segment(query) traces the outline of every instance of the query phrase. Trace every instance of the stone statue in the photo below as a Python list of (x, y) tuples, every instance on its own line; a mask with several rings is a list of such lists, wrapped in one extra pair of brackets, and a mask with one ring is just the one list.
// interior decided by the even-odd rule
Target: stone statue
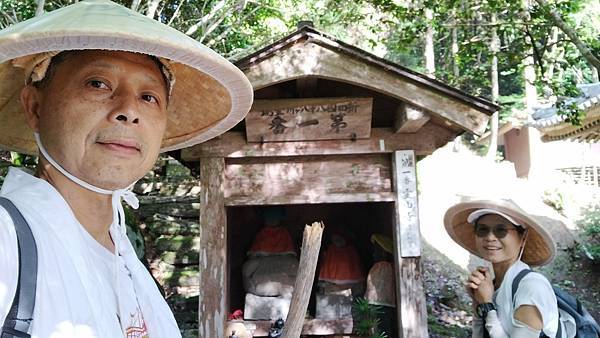
[(371, 268), (368, 274), (365, 296), (369, 304), (381, 306), (381, 312), (379, 316), (380, 330), (387, 333), (388, 337), (397, 337), (395, 319), (396, 309), (395, 280), (394, 267), (392, 263), (393, 251), (393, 242), (391, 238), (381, 234), (375, 234), (370, 238), (374, 245), (373, 252), (373, 258), (374, 264)]
[(264, 211), (264, 226), (255, 237), (248, 253), (248, 258), (242, 267), (243, 285), (246, 292), (245, 319), (275, 319), (279, 317), (286, 317), (292, 295), (298, 267), (298, 260), (292, 238), (286, 227), (281, 224), (284, 214), (283, 209), (278, 207), (271, 207)]
[(320, 319), (335, 319), (351, 317), (352, 299), (357, 296), (362, 295), (364, 291), (364, 281), (365, 279), (359, 254), (354, 246), (350, 241), (349, 237), (345, 235), (339, 230), (334, 230), (331, 235), (330, 242), (322, 257), (319, 270), (316, 317)]

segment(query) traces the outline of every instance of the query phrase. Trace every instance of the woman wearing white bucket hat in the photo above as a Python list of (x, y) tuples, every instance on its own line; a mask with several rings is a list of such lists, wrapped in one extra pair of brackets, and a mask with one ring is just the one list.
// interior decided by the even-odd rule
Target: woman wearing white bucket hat
[(37, 178), (12, 167), (0, 191), (0, 197), (11, 201), (21, 213), (31, 229), (37, 250), (37, 284), (34, 289), (35, 301), (32, 318), (20, 318), (9, 310), (17, 294), (21, 267), (15, 222), (4, 206), (0, 208), (0, 324), (15, 323), (9, 330), (23, 326), (30, 337), (180, 337), (179, 330), (172, 314), (148, 272), (136, 256), (130, 242), (126, 239), (122, 199), (135, 209), (138, 202), (130, 187), (150, 169), (160, 152), (187, 147), (217, 136), (241, 121), (251, 106), (253, 90), (241, 71), (216, 53), (183, 34), (164, 25), (107, 0), (86, 0), (12, 26), (0, 32), (0, 148), (27, 153), (40, 152)]
[(520, 272), (532, 266), (539, 266), (549, 263), (554, 257), (556, 250), (554, 243), (550, 235), (540, 223), (510, 200), (477, 200), (456, 204), (447, 210), (444, 220), (446, 230), (453, 240), (471, 253), (491, 263), (495, 279), (487, 267), (479, 267), (472, 272), (466, 283), (466, 287), (473, 301), (473, 307), (476, 313), (473, 328), (473, 337), (518, 338), (556, 337), (558, 331), (565, 332), (566, 328), (560, 323), (556, 297), (550, 283), (543, 275), (536, 273), (528, 273), (521, 281), (514, 297), (512, 297), (512, 283)]

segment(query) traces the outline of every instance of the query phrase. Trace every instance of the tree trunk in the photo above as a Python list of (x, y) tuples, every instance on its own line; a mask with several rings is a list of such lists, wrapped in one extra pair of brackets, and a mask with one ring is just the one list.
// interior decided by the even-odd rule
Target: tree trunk
[(458, 29), (456, 25), (456, 13), (454, 9), (453, 12), (453, 26), (451, 32), (452, 35), (451, 52), (453, 63), (453, 75), (456, 81), (460, 74), (458, 60), (458, 54), (459, 50), (458, 43)]
[(149, 0), (147, 9), (146, 14), (147, 17), (154, 18), (155, 15), (161, 0)]
[[(525, 93), (525, 106), (528, 114), (532, 113), (533, 109), (537, 103), (537, 90), (535, 86), (536, 78), (534, 55), (533, 47), (525, 49), (525, 57), (523, 60), (523, 65)], [(529, 0), (523, 0), (523, 7), (525, 10), (524, 18), (526, 22), (530, 21), (530, 18), (528, 10), (529, 6)], [(530, 41), (530, 43), (534, 43), (534, 41)]]
[[(491, 13), (491, 34), (490, 49), (492, 53), (490, 76), (491, 76), (491, 94), (493, 103), (497, 103), (499, 98), (498, 64), (499, 40), (497, 33), (497, 26), (495, 25), (497, 21), (496, 13)], [(490, 141), (488, 151), (486, 156), (488, 160), (495, 161), (498, 145), (498, 129), (499, 119), (498, 112), (495, 112), (492, 116), (490, 120), (491, 127), (490, 132)]]
[(590, 66), (592, 74), (592, 81), (595, 82), (600, 82), (599, 76), (599, 72), (598, 69), (592, 66)]
[(45, 0), (37, 0), (37, 2), (35, 16), (39, 16), (43, 14), (44, 12)]
[(564, 21), (560, 15), (555, 9), (550, 6), (546, 0), (535, 0), (539, 5), (548, 9), (548, 13), (555, 25), (561, 29), (569, 38), (589, 64), (590, 64), (597, 69), (600, 69), (600, 59), (596, 56), (593, 53), (587, 45), (578, 37), (577, 32)]
[(427, 29), (425, 35), (425, 51), (424, 53), (426, 73), (430, 78), (435, 78), (435, 65), (434, 42), (434, 31), (432, 23), (433, 19), (433, 11), (427, 7), (425, 10), (425, 18), (427, 22)]
[(133, 0), (131, 4), (130, 9), (137, 12), (140, 4), (141, 2), (141, 0)]

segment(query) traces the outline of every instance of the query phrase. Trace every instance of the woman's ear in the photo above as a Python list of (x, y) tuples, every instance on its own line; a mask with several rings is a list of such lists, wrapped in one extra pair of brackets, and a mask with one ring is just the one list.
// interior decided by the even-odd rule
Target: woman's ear
[(26, 117), (27, 123), (31, 129), (35, 132), (39, 132), (39, 117), (40, 97), (40, 93), (38, 89), (31, 85), (27, 85), (22, 89), (20, 98), (23, 109)]

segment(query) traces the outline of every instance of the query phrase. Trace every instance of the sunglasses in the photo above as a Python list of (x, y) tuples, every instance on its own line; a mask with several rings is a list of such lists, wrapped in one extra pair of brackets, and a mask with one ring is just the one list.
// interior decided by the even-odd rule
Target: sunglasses
[(483, 225), (476, 225), (475, 228), (475, 235), (478, 237), (482, 238), (487, 237), (490, 232), (492, 232), (496, 238), (501, 239), (507, 236), (508, 232), (511, 231), (517, 231), (519, 230), (515, 227), (511, 227), (501, 226), (491, 227)]

